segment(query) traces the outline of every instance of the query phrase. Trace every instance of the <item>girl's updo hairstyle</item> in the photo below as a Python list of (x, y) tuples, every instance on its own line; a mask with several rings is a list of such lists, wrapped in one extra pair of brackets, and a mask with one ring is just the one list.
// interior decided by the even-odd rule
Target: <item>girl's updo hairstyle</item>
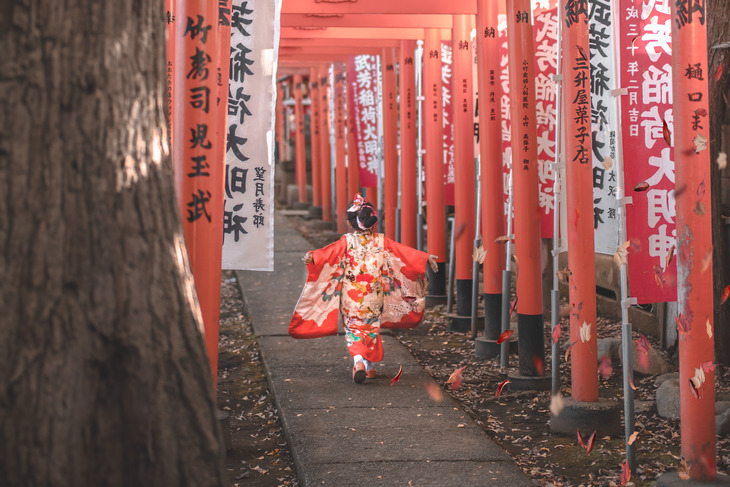
[(369, 202), (358, 193), (348, 207), (347, 214), (347, 218), (353, 229), (357, 231), (364, 231), (372, 228), (377, 223), (378, 219), (375, 209)]

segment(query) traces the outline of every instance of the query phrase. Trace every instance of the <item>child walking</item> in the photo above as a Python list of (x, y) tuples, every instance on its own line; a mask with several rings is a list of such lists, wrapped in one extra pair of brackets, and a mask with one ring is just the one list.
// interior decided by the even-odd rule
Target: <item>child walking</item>
[(347, 210), (347, 217), (353, 232), (344, 235), (337, 241), (323, 248), (306, 253), (303, 260), (308, 269), (308, 277), (289, 325), (289, 334), (295, 338), (314, 338), (337, 334), (338, 315), (341, 313), (345, 331), (347, 347), (353, 359), (353, 380), (360, 384), (367, 378), (376, 378), (376, 373), (373, 364), (382, 360), (383, 351), (379, 328), (413, 328), (422, 321), (428, 284), (425, 265), (430, 265), (433, 271), (437, 270), (435, 257), (389, 239), (373, 231), (377, 218), (374, 208), (362, 195), (357, 194)]

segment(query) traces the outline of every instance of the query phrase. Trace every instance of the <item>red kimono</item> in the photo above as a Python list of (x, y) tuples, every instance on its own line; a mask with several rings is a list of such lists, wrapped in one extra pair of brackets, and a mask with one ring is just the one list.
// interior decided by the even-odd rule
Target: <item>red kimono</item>
[(363, 232), (343, 235), (339, 240), (321, 249), (312, 251), (312, 262), (308, 264), (308, 277), (289, 325), (289, 334), (295, 338), (314, 338), (337, 334), (338, 314), (342, 313), (348, 347), (352, 356), (360, 355), (373, 363), (382, 360), (383, 352), (378, 328), (413, 328), (422, 321), (427, 291), (426, 267), (428, 260), (428, 254), (385, 238), (382, 234)]

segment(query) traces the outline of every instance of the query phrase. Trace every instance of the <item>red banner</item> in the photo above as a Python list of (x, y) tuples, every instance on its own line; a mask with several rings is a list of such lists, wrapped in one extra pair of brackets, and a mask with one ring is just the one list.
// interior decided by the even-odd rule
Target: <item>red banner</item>
[(454, 176), (454, 129), (453, 122), (454, 120), (452, 98), (452, 47), (450, 43), (441, 42), (442, 78), (442, 87), (443, 125), (444, 129), (443, 142), (445, 171), (444, 202), (447, 205), (455, 205), (454, 188), (455, 179)]
[[(627, 196), (632, 196), (633, 204), (626, 205), (627, 233), (631, 245), (628, 254), (630, 293), (640, 303), (677, 301), (676, 264), (672, 261), (667, 267), (667, 259), (675, 246), (676, 236), (674, 191), (674, 153), (668, 139), (673, 130), (671, 70), (671, 30), (670, 7), (666, 2), (637, 3), (631, 0), (620, 0), (620, 60), (621, 86), (628, 90), (628, 94), (621, 97), (621, 124), (624, 159), (624, 180)], [(650, 188), (642, 192), (632, 190), (638, 183), (647, 182)]]
[(354, 135), (360, 169), (360, 183), (362, 187), (377, 187), (377, 170), (379, 162), (378, 151), (377, 112), (377, 80), (376, 57), (368, 55), (349, 56), (347, 64), (348, 97), (352, 97), (352, 105), (354, 109)]
[[(551, 164), (555, 157), (555, 84), (550, 78), (556, 73), (557, 57), (557, 8), (546, 10), (547, 2), (543, 2), (534, 9), (535, 75), (535, 87), (539, 190), (539, 203), (541, 211), (541, 238), (551, 238), (553, 234), (553, 188), (554, 176)], [(501, 61), (502, 104), (503, 149), (507, 155), (511, 153), (509, 84), (507, 38), (504, 17), (500, 15), (500, 26), (499, 31), (502, 57)], [(507, 179), (508, 169), (505, 158), (505, 179), (504, 184), (505, 194), (508, 190)]]

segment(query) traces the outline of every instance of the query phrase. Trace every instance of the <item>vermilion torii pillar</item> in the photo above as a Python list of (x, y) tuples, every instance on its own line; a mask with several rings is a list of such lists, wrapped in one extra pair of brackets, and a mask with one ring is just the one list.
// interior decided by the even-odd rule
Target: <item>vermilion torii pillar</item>
[(416, 119), (415, 78), (414, 55), (417, 44), (415, 40), (402, 40), (400, 50), (400, 99), (400, 158), (401, 162), (400, 209), (400, 242), (413, 248), (417, 247), (417, 186), (418, 182), (416, 152)]
[(307, 203), (307, 185), (306, 156), (305, 151), (304, 128), (303, 89), (302, 75), (294, 75), (293, 80), (293, 84), (295, 104), (295, 125), (296, 129), (295, 138), (295, 177), (298, 189), (298, 201), (301, 206)]
[(456, 316), (449, 316), (449, 326), (451, 330), (463, 332), (469, 330), (471, 326), (472, 275), (473, 263), (472, 259), (475, 230), (475, 176), (473, 126), (472, 56), (470, 35), (472, 15), (453, 15), (452, 52), (453, 67), (452, 90), (454, 125), (455, 214), (454, 227), (456, 301), (457, 305)]
[(322, 218), (324, 221), (331, 222), (333, 217), (332, 213), (331, 194), (331, 160), (329, 130), (329, 98), (328, 65), (322, 64), (319, 70), (319, 84), (320, 134), (320, 166), (322, 209)]
[(384, 161), (383, 184), (383, 206), (385, 237), (395, 240), (398, 181), (398, 152), (397, 148), (398, 138), (398, 116), (397, 93), (396, 62), (396, 48), (384, 48), (381, 67), (382, 73), (383, 108), (383, 149)]
[(712, 254), (709, 129), (708, 80), (712, 74), (708, 73), (706, 15), (706, 2), (680, 1), (671, 1), (672, 15), (672, 72), (674, 127), (674, 144), (676, 200), (679, 356), (682, 455), (690, 467), (690, 480), (700, 482), (716, 480), (715, 394), (713, 320), (713, 288), (712, 265), (708, 263)]
[(564, 13), (563, 48), (564, 102), (566, 185), (566, 200), (568, 251), (568, 265), (571, 272), (569, 284), (570, 320), (570, 341), (574, 344), (571, 355), (572, 398), (581, 402), (593, 402), (598, 400), (595, 271), (592, 152), (591, 113), (590, 95), (591, 91), (588, 28), (588, 10), (569, 0), (565, 0), (561, 3)]
[(477, 0), (476, 32), (478, 65), (479, 125), (481, 180), (481, 226), (483, 246), (486, 252), (483, 264), (485, 323), (485, 338), (496, 342), (501, 332), (502, 273), (505, 263), (505, 246), (496, 243), (496, 239), (505, 234), (504, 221), (504, 197), (502, 159), (501, 95), (500, 84), (500, 51), (498, 29), (498, 4), (493, 0)]
[(319, 88), (319, 73), (317, 68), (310, 68), (310, 74), (309, 78), (310, 88), (309, 94), (310, 102), (310, 142), (312, 177), (312, 205), (310, 208), (310, 217), (317, 218), (321, 218), (321, 172), (320, 149), (320, 115), (319, 105), (320, 101)]
[(346, 118), (347, 134), (347, 192), (348, 198), (352, 198), (356, 193), (360, 192), (359, 181), (359, 159), (355, 139), (355, 126), (357, 122), (354, 109), (354, 98), (350, 92), (351, 86), (346, 83), (347, 96), (346, 94), (347, 104)]
[(347, 187), (345, 139), (345, 100), (344, 96), (345, 80), (345, 66), (341, 63), (335, 63), (334, 78), (334, 104), (335, 126), (335, 170), (336, 192), (336, 217), (337, 231), (340, 233), (347, 233), (349, 229), (347, 224), (346, 211), (349, 200), (347, 193)]
[(530, 0), (507, 0), (507, 19), (509, 50), (509, 70), (510, 82), (512, 168), (514, 185), (514, 219), (515, 253), (518, 269), (516, 288), (517, 294), (519, 361), (519, 376), (534, 377), (542, 375), (544, 364), (543, 312), (540, 255), (540, 216), (539, 200), (534, 77), (534, 48), (531, 5)]
[[(173, 157), (178, 161), (175, 165), (182, 173), (181, 198), (184, 236), (204, 324), (206, 343), (214, 384), (217, 378), (219, 311), (224, 199), (224, 163), (216, 157), (221, 153), (215, 146), (218, 142), (216, 135), (217, 123), (221, 118), (218, 111), (216, 77), (220, 60), (219, 33), (217, 28), (219, 11), (217, 2), (187, 1), (177, 13), (177, 30), (176, 49), (182, 49), (182, 63), (175, 64), (176, 78), (182, 85), (174, 88), (176, 103)], [(225, 103), (219, 106), (225, 109)]]
[(276, 139), (278, 146), (278, 154), (279, 160), (284, 160), (286, 157), (286, 150), (284, 136), (284, 132), (286, 129), (286, 124), (283, 101), (285, 94), (283, 83), (276, 83), (277, 90), (276, 109), (275, 121)]
[(425, 154), (425, 187), (427, 231), (427, 252), (435, 256), (439, 271), (435, 274), (428, 267), (429, 281), (429, 294), (426, 299), (428, 305), (442, 304), (446, 302), (446, 250), (445, 227), (444, 186), (443, 131), (441, 61), (441, 41), (438, 29), (425, 29), (423, 61), (423, 93), (424, 99), (423, 135)]

